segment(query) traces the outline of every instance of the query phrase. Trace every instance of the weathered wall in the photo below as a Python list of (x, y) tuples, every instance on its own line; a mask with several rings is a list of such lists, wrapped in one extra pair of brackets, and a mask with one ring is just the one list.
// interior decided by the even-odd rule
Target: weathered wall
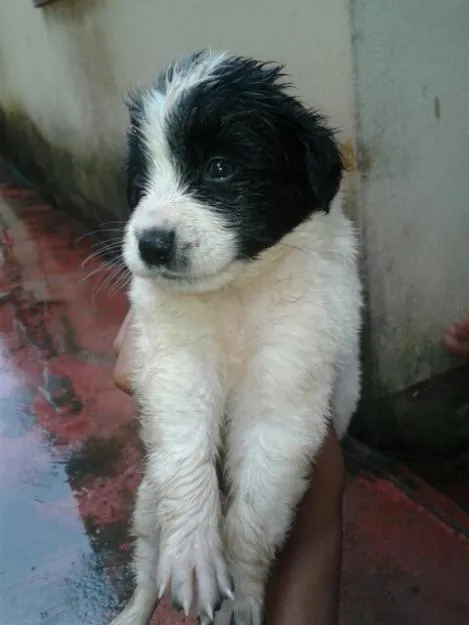
[[(414, 0), (410, 2), (390, 2), (386, 0), (353, 0), (354, 37), (356, 58), (359, 147), (362, 175), (360, 210), (369, 287), (370, 315), (367, 367), (367, 380), (372, 378), (377, 396), (387, 396), (455, 365), (441, 348), (441, 337), (447, 325), (469, 310), (469, 4), (466, 0)], [(404, 438), (410, 433), (407, 419), (393, 415), (393, 437)], [(433, 422), (423, 415), (412, 435), (415, 441), (427, 428), (429, 437)], [(441, 428), (432, 432), (436, 442), (443, 433)], [(442, 416), (451, 431), (450, 413)]]
[(3, 138), (13, 159), (26, 174), (46, 185), (46, 190), (57, 199), (67, 199), (67, 205), (89, 220), (102, 220), (125, 214), (122, 190), (122, 160), (126, 114), (124, 103), (128, 88), (155, 77), (157, 72), (172, 58), (210, 45), (232, 51), (286, 63), (306, 100), (324, 109), (331, 117), (332, 123), (342, 129), (342, 138), (353, 142), (354, 132), (352, 65), (348, 11), (344, 0), (303, 0), (291, 4), (280, 0), (216, 0), (201, 0), (185, 3), (172, 0), (60, 0), (35, 10), (31, 0), (2, 0), (0, 7), (0, 107), (6, 122), (7, 136)]

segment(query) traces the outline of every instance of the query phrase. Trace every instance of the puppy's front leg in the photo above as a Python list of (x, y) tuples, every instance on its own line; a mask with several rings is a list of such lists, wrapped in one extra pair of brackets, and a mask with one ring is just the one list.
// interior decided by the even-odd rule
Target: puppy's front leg
[(291, 523), (295, 508), (304, 492), (311, 469), (311, 463), (326, 434), (330, 388), (330, 376), (323, 370), (314, 377), (309, 375), (296, 381), (286, 374), (287, 381), (268, 376), (264, 378), (252, 373), (232, 401), (228, 466), (229, 478), (231, 482), (231, 496), (226, 521), (226, 540), (230, 566), (235, 588), (235, 600), (233, 604), (232, 625), (261, 625), (266, 580), (277, 550), (282, 546)]
[(138, 490), (133, 517), (133, 532), (136, 539), (133, 557), (133, 563), (136, 585), (133, 595), (121, 613), (112, 621), (111, 625), (147, 625), (157, 601), (156, 580), (155, 578), (158, 558), (158, 551), (156, 516), (156, 494), (154, 486), (148, 478), (144, 475)]
[(158, 560), (156, 574), (156, 583), (159, 596), (168, 591), (173, 603), (188, 613), (192, 606), (203, 619), (211, 621), (221, 595), (230, 596), (230, 582), (223, 554), (220, 532), (220, 507), (219, 488), (215, 464), (219, 442), (223, 399), (216, 365), (207, 353), (202, 355), (186, 351), (182, 353), (170, 349), (170, 354), (159, 354), (158, 364), (149, 363), (138, 385), (138, 396), (141, 403), (143, 440), (147, 451), (146, 476), (152, 483), (157, 497), (155, 522), (158, 526)]

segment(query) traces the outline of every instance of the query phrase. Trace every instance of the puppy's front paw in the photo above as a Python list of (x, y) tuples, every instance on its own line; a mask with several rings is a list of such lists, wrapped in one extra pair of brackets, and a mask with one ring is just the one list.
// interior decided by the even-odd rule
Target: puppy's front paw
[(115, 617), (109, 625), (141, 625), (142, 621), (139, 616), (139, 615), (129, 609), (124, 609), (119, 615)]
[(242, 598), (236, 597), (234, 601), (230, 602), (227, 606), (229, 612), (229, 616), (225, 616), (224, 622), (228, 625), (262, 625), (263, 621), (263, 606), (262, 601), (251, 597)]
[(157, 580), (160, 597), (166, 592), (176, 609), (183, 610), (187, 616), (193, 608), (203, 623), (209, 623), (213, 621), (215, 613), (224, 598), (232, 598), (231, 583), (226, 563), (222, 553), (222, 546), (217, 532), (201, 528), (189, 533), (184, 532), (184, 528), (180, 528), (178, 531), (169, 535), (161, 546), (160, 557), (157, 568)]

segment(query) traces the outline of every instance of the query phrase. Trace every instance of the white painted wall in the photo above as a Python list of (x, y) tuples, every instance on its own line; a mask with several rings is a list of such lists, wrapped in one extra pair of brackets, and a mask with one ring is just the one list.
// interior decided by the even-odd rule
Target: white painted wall
[(172, 58), (210, 45), (238, 53), (286, 63), (303, 96), (309, 103), (322, 108), (343, 131), (343, 136), (354, 136), (352, 66), (347, 0), (296, 0), (292, 2), (281, 0), (196, 0), (63, 0), (33, 9), (32, 0), (2, 0), (0, 7), (0, 103), (4, 106), (20, 103), (53, 141), (85, 150), (96, 149), (103, 143), (121, 150), (126, 113), (123, 103), (128, 88), (155, 78), (159, 70)]
[(363, 172), (361, 219), (364, 235), (371, 307), (372, 344), (375, 369), (385, 392), (397, 391), (447, 368), (450, 363), (441, 347), (441, 336), (447, 325), (469, 310), (469, 0), (354, 0), (354, 13), (360, 146)]

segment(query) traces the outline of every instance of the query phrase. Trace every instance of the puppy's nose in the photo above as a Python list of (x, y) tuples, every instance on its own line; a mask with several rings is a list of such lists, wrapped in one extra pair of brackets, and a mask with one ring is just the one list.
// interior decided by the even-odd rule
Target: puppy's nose
[(138, 240), (139, 252), (142, 259), (146, 264), (153, 266), (165, 265), (170, 261), (174, 253), (175, 241), (175, 235), (174, 230), (150, 229), (144, 231), (139, 235)]

